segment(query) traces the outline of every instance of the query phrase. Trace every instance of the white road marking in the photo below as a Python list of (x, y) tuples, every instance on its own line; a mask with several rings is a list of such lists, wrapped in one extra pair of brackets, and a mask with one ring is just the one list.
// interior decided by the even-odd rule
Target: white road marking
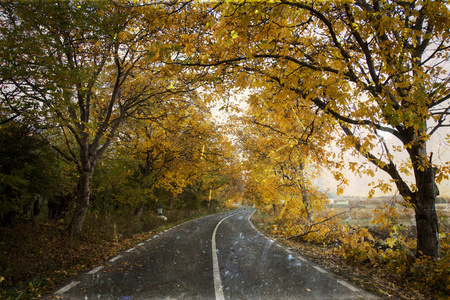
[(99, 267), (95, 268), (89, 272), (87, 274), (91, 275), (96, 273), (105, 267), (103, 266), (97, 266)]
[(129, 253), (135, 250), (135, 248), (131, 248), (125, 251), (127, 252), (128, 253)]
[(62, 294), (68, 291), (72, 288), (79, 284), (81, 282), (77, 281), (74, 281), (72, 282), (59, 290), (54, 293), (57, 294)]
[(219, 267), (217, 255), (216, 242), (216, 233), (218, 228), (223, 221), (241, 212), (237, 213), (233, 214), (226, 217), (221, 220), (216, 226), (213, 232), (212, 239), (212, 247), (213, 269), (213, 276), (214, 280), (215, 296), (216, 300), (224, 300), (223, 288), (221, 280)]
[(141, 246), (145, 245), (145, 243), (140, 243), (136, 246)]
[(307, 262), (307, 260), (301, 256), (299, 255), (296, 257), (304, 262)]
[(250, 220), (253, 215), (256, 211), (255, 209), (252, 213), (252, 214), (249, 215), (248, 220), (252, 226), (253, 226), (253, 225)]
[(317, 266), (313, 266), (314, 268), (320, 272), (325, 274), (328, 273), (328, 272)]
[(346, 282), (341, 280), (337, 280), (337, 282), (349, 289), (353, 291), (354, 292), (358, 292), (359, 290), (359, 289), (353, 286)]
[(270, 248), (273, 243), (273, 241), (269, 239), (267, 242), (263, 251), (262, 258), (263, 261), (266, 260), (269, 248)]
[(121, 258), (123, 256), (121, 255), (117, 255), (117, 256), (109, 260), (111, 262), (113, 262)]

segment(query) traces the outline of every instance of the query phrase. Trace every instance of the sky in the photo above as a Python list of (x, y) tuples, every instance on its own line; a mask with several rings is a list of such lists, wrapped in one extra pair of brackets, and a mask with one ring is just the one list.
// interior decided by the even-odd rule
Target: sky
[[(349, 184), (344, 191), (344, 196), (352, 196), (367, 197), (370, 189), (369, 183), (381, 179), (388, 182), (391, 177), (381, 170), (377, 170), (373, 167), (375, 175), (374, 177), (366, 176), (359, 177), (348, 170), (344, 172), (345, 177), (349, 179)], [(439, 165), (450, 161), (450, 145), (444, 139), (445, 134), (450, 134), (450, 129), (447, 127), (446, 132), (442, 131), (432, 137), (428, 145), (428, 153), (433, 152), (433, 163)], [(321, 189), (336, 193), (337, 182), (333, 177), (330, 171), (324, 170), (322, 177), (314, 181)], [(440, 192), (440, 196), (445, 197), (450, 197), (450, 180), (443, 180), (438, 186)], [(362, 162), (367, 161), (362, 157), (355, 157), (350, 155), (346, 156), (350, 159)], [(386, 144), (397, 144), (393, 138), (386, 138)], [(392, 183), (393, 189), (389, 195), (399, 194)], [(379, 196), (386, 195), (378, 191), (374, 196)], [(410, 177), (410, 182), (412, 182), (412, 177)]]

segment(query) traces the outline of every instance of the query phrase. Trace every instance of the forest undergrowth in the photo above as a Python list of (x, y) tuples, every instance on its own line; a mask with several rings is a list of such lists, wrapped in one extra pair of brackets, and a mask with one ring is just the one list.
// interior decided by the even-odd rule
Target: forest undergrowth
[(131, 212), (118, 215), (96, 215), (92, 213), (87, 216), (83, 233), (76, 238), (70, 239), (67, 232), (67, 221), (35, 221), (30, 227), (30, 221), (24, 221), (10, 228), (0, 228), (0, 299), (35, 299), (52, 291), (55, 287), (78, 273), (91, 269), (102, 262), (168, 228), (191, 219), (217, 212), (212, 210), (202, 209), (198, 210), (186, 210), (165, 212), (167, 223), (155, 215), (144, 215), (139, 219), (133, 217)]
[(339, 207), (325, 208), (313, 220), (307, 221), (297, 216), (289, 215), (285, 210), (275, 213), (268, 209), (260, 211), (254, 215), (252, 222), (261, 230), (283, 245), (296, 251), (335, 274), (385, 299), (450, 299), (450, 227), (447, 213), (443, 211), (438, 211), (440, 218), (440, 259), (434, 259), (424, 256), (417, 258), (415, 254), (415, 227), (411, 222), (412, 215), (408, 210), (398, 206), (386, 205), (373, 210), (362, 207), (355, 207), (351, 209)]

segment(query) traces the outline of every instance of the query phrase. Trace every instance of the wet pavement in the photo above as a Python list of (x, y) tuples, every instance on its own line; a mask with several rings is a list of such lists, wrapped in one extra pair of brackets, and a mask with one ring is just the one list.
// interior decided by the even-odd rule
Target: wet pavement
[(283, 247), (261, 234), (254, 228), (249, 219), (254, 212), (253, 208), (241, 208), (237, 210), (193, 220), (174, 227), (135, 246), (86, 273), (80, 274), (58, 288), (48, 299), (118, 299), (122, 300), (137, 299), (377, 299), (376, 297), (338, 278), (293, 252)]

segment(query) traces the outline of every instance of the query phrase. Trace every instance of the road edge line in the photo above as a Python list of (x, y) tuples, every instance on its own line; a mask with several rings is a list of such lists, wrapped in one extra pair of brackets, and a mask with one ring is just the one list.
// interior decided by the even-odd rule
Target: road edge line
[(115, 257), (110, 259), (109, 262), (114, 262), (122, 257), (122, 255), (118, 254), (120, 255), (115, 256)]
[[(334, 273), (328, 271), (309, 259), (306, 258), (299, 254), (297, 250), (292, 251), (280, 244), (275, 240), (274, 245), (285, 250), (285, 251), (294, 255), (299, 259), (304, 262), (318, 271), (331, 277), (336, 279), (337, 282), (348, 289), (355, 293), (358, 293), (360, 297), (364, 297), (360, 295), (367, 296), (368, 299), (381, 299), (376, 295), (370, 292), (359, 286), (354, 285), (348, 282), (344, 279), (340, 279), (340, 277)], [(263, 233), (252, 223), (251, 219), (252, 215), (256, 212), (256, 210), (249, 216), (248, 220), (253, 229), (268, 240), (272, 240), (270, 237)]]
[(96, 273), (104, 268), (104, 266), (99, 266), (95, 268), (88, 272), (87, 273), (87, 274), (92, 275)]
[(68, 284), (62, 288), (55, 292), (55, 294), (62, 294), (68, 291), (72, 288), (79, 284), (81, 282), (79, 281), (72, 281), (72, 282)]
[(338, 279), (337, 282), (340, 283), (340, 284), (354, 292), (360, 292), (360, 289), (343, 280)]

